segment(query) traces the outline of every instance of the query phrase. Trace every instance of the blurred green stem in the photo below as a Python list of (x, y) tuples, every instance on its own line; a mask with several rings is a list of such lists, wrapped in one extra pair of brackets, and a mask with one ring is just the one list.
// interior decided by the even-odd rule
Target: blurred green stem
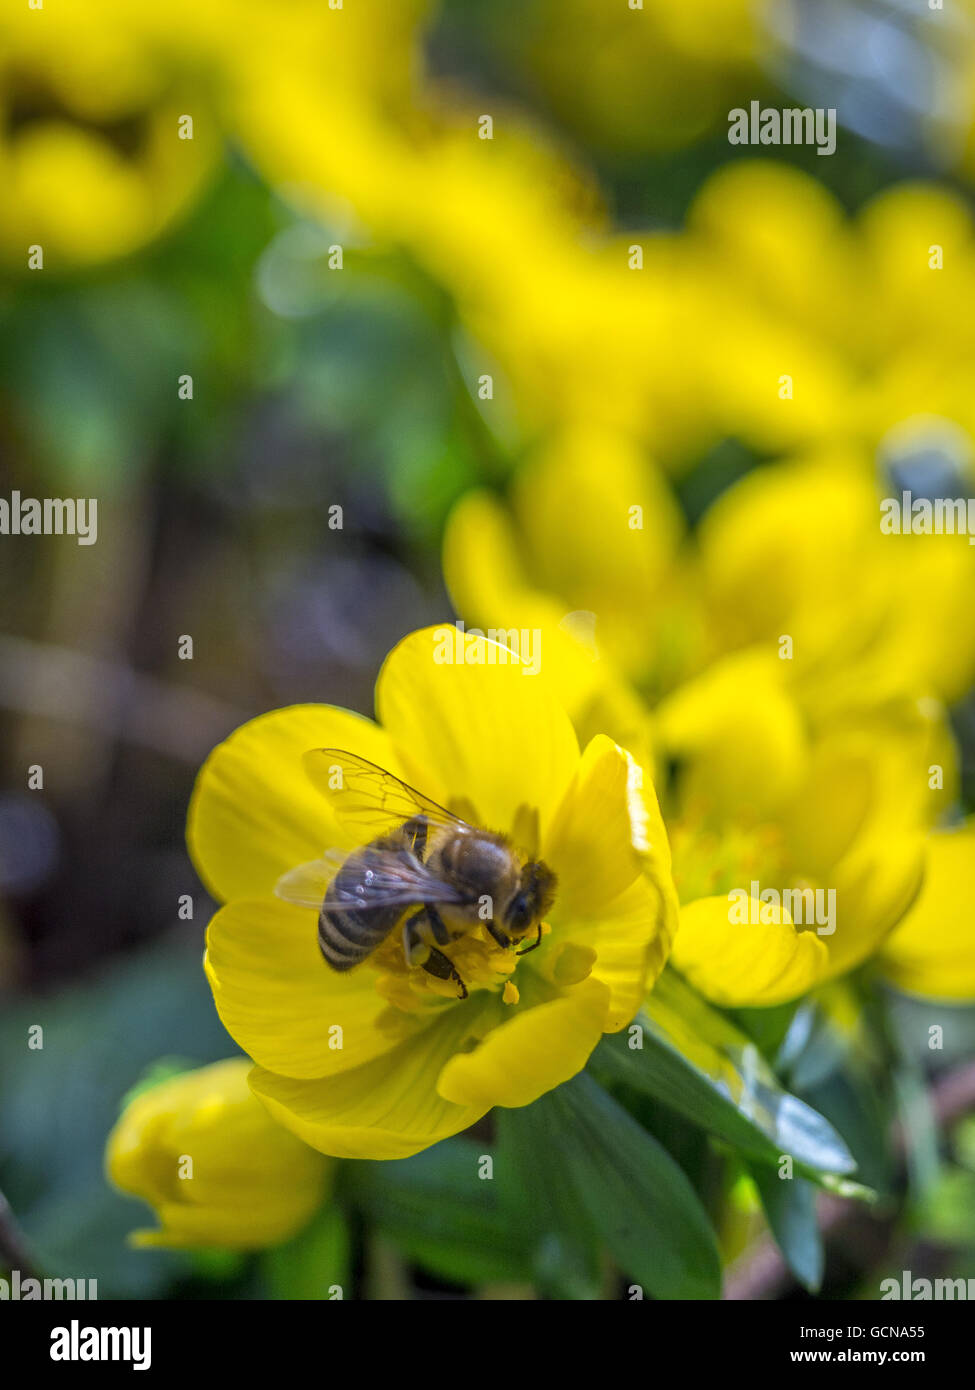
[(0, 1265), (7, 1267), (10, 1271), (18, 1270), (23, 1277), (39, 1277), (36, 1265), (28, 1252), (26, 1244), (6, 1197), (0, 1191)]
[(367, 1257), (366, 1272), (367, 1298), (372, 1301), (411, 1301), (411, 1288), (402, 1259), (394, 1246), (377, 1233), (367, 1235)]

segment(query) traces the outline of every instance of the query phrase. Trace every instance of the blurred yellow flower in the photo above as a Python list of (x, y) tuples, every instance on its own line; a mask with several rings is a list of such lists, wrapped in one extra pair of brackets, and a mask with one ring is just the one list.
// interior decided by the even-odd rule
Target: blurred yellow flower
[[(575, 719), (583, 723), (585, 708), (614, 685), (613, 671), (647, 693), (665, 688), (700, 664), (703, 632), (680, 556), (685, 524), (667, 479), (631, 440), (615, 433), (581, 427), (555, 436), (516, 473), (507, 503), (483, 490), (462, 497), (448, 520), (444, 543), (444, 575), (456, 609), (468, 620), (484, 626), (542, 626), (545, 633), (546, 674), (555, 679)], [(621, 681), (615, 681), (614, 704), (622, 710), (625, 700)]]
[[(640, 730), (655, 759), (683, 912), (672, 959), (710, 998), (725, 1004), (769, 1004), (792, 998), (874, 956), (909, 907), (921, 884), (925, 833), (949, 810), (957, 790), (957, 757), (942, 703), (959, 697), (975, 676), (975, 633), (966, 618), (975, 588), (975, 554), (963, 535), (886, 535), (880, 530), (882, 488), (861, 459), (824, 457), (759, 469), (722, 495), (688, 544), (659, 475), (635, 449), (581, 435), (528, 468), (512, 487), (510, 509), (485, 492), (463, 498), (447, 525), (443, 567), (459, 612), (479, 623), (536, 622), (543, 632), (547, 677), (561, 690), (579, 728), (598, 710), (609, 732)], [(752, 922), (734, 922), (728, 895), (832, 892), (833, 923), (817, 924), (759, 904)], [(628, 529), (633, 506), (647, 518), (643, 533)]]
[(975, 817), (961, 825), (937, 831), (928, 841), (928, 860), (924, 889), (913, 908), (885, 945), (880, 960), (881, 971), (896, 985), (909, 992), (934, 999), (958, 1002), (975, 1000), (975, 927), (972, 905), (975, 900)]
[[(308, 215), (318, 218), (344, 246), (404, 251), (455, 303), (461, 331), (453, 342), (485, 425), (506, 444), (576, 421), (672, 442), (697, 436), (693, 363), (699, 339), (671, 237), (661, 234), (614, 234), (592, 182), (553, 138), (520, 109), (494, 96), (478, 104), (461, 87), (426, 73), (419, 40), (428, 5), (398, 6), (395, 17), (372, 0), (345, 15), (334, 11), (312, 36), (269, 25), (259, 41), (240, 47), (227, 106), (249, 154), (272, 184)], [(477, 394), (483, 376), (493, 378), (489, 404)]]
[(145, 1200), (156, 1212), (159, 1228), (135, 1231), (129, 1238), (132, 1245), (195, 1248), (257, 1249), (289, 1239), (313, 1214), (326, 1195), (332, 1171), (328, 1161), (274, 1122), (247, 1086), (249, 1063), (243, 1059), (232, 1059), (166, 1079), (137, 1095), (127, 1106), (107, 1140), (106, 1165), (109, 1178), (119, 1189)]
[(762, 36), (754, 0), (698, 0), (694, 5), (676, 5), (663, 0), (608, 5), (602, 0), (534, 0), (520, 25), (497, 24), (494, 31), (509, 63), (524, 70), (564, 123), (593, 143), (618, 153), (684, 145), (725, 119), (735, 91), (749, 78), (755, 92), (757, 50)]
[(681, 243), (688, 275), (707, 288), (707, 331), (702, 333), (706, 391), (717, 437), (736, 436), (767, 452), (789, 451), (822, 440), (876, 447), (887, 432), (907, 418), (923, 413), (953, 420), (975, 439), (975, 411), (969, 384), (975, 360), (975, 332), (956, 306), (970, 300), (975, 282), (975, 233), (970, 212), (959, 196), (935, 184), (904, 182), (871, 199), (851, 221), (831, 193), (808, 175), (766, 159), (744, 159), (727, 164), (705, 183), (690, 210), (686, 240)]
[(924, 863), (924, 814), (930, 803), (916, 788), (927, 786), (927, 749), (936, 732), (920, 713), (904, 712), (894, 730), (865, 721), (814, 736), (781, 677), (782, 663), (766, 652), (748, 651), (722, 661), (674, 693), (656, 709), (655, 730), (660, 751), (678, 770), (664, 807), (681, 905), (680, 925), (671, 960), (706, 997), (726, 1006), (766, 1006), (790, 1000), (872, 957), (904, 916), (920, 889)]
[[(299, 706), (256, 718), (215, 750), (201, 772), (190, 810), (188, 840), (195, 864), (214, 895), (228, 902), (208, 927), (207, 971), (221, 1020), (257, 1064), (250, 1085), (274, 1116), (313, 1146), (340, 1157), (403, 1157), (467, 1127), (495, 1105), (523, 1106), (580, 1071), (602, 1033), (625, 1027), (666, 960), (677, 913), (667, 844), (653, 790), (630, 755), (603, 735), (580, 751), (570, 720), (549, 689), (501, 644), (450, 628), (422, 630), (403, 640), (386, 659), (377, 686), (378, 724), (330, 706)], [(327, 968), (316, 943), (316, 911), (273, 896), (278, 880), (331, 845), (347, 851), (364, 842), (343, 825), (318, 764), (323, 748), (346, 750), (406, 781), (475, 825), (504, 833), (526, 859), (540, 858), (557, 877), (556, 895), (539, 948), (521, 957), (496, 943), (482, 922), (442, 950), (468, 987), (461, 1000), (455, 983), (407, 964), (397, 933), (349, 974)]]
[[(30, 246), (43, 247), (45, 270), (57, 272), (131, 253), (153, 239), (187, 211), (214, 170), (221, 143), (213, 113), (212, 92), (199, 43), (195, 7), (183, 2), (165, 7), (170, 27), (153, 27), (152, 12), (114, 0), (78, 7), (49, 6), (35, 11), (24, 5), (5, 7), (0, 24), (0, 174), (5, 193), (0, 211), (0, 256), (13, 265), (26, 268)], [(187, 138), (186, 117), (192, 118), (192, 138)], [(232, 9), (220, 2), (225, 19)]]
[(604, 708), (609, 694), (624, 723), (604, 725), (614, 732), (639, 725), (626, 688), (652, 703), (727, 654), (753, 647), (775, 655), (793, 698), (817, 729), (836, 715), (916, 698), (955, 702), (975, 680), (975, 626), (967, 618), (975, 598), (975, 550), (965, 534), (892, 534), (882, 528), (885, 499), (900, 500), (917, 462), (949, 469), (938, 485), (965, 497), (975, 474), (941, 456), (944, 422), (920, 417), (902, 430), (885, 476), (860, 451), (828, 449), (754, 470), (716, 499), (689, 539), (669, 485), (643, 451), (620, 437), (580, 429), (554, 439), (517, 474), (507, 500), (480, 490), (460, 500), (447, 522), (443, 570), (454, 604), (467, 621), (542, 627), (567, 705), (581, 726), (588, 706)]
[[(814, 456), (756, 470), (719, 498), (705, 516), (697, 534), (702, 595), (714, 651), (756, 644), (777, 650), (783, 637), (792, 640), (782, 667), (805, 708), (818, 718), (907, 696), (935, 696), (950, 702), (962, 696), (975, 678), (975, 625), (969, 619), (975, 597), (975, 549), (964, 534), (887, 534), (881, 528), (884, 498), (902, 499), (902, 484), (890, 476), (885, 480), (860, 456), (829, 451)], [(937, 421), (927, 430), (919, 420), (916, 450), (938, 449)], [(953, 495), (965, 496), (974, 476), (963, 472), (948, 483)]]

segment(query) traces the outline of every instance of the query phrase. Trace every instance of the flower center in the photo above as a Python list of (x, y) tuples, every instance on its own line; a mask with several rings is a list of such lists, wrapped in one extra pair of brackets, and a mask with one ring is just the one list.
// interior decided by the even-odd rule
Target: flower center
[[(506, 1004), (518, 1003), (519, 993), (513, 978), (519, 962), (518, 952), (534, 939), (535, 928), (521, 941), (509, 948), (502, 948), (488, 932), (484, 923), (479, 923), (463, 935), (438, 949), (450, 962), (470, 994), (482, 990), (500, 991)], [(435, 1006), (443, 999), (458, 1000), (460, 993), (456, 980), (438, 978), (420, 965), (410, 965), (405, 958), (400, 933), (395, 931), (370, 955), (369, 962), (378, 969), (376, 991), (397, 1008), (412, 1012)], [(541, 928), (543, 938), (551, 932), (550, 924), (543, 922)]]
[(685, 818), (669, 827), (673, 861), (673, 877), (683, 903), (702, 897), (722, 895), (733, 889), (747, 888), (752, 880), (762, 880), (762, 887), (780, 883), (788, 870), (787, 859), (783, 837), (778, 828), (770, 825), (723, 827), (719, 830)]

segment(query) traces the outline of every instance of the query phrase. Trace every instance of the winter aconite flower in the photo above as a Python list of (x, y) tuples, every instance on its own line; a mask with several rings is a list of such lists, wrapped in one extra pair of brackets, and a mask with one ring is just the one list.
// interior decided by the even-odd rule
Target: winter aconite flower
[[(0, 165), (4, 194), (0, 215), (0, 256), (26, 268), (28, 246), (41, 247), (46, 271), (91, 266), (140, 249), (189, 211), (215, 168), (219, 145), (213, 119), (210, 86), (197, 80), (204, 69), (200, 12), (209, 8), (180, 3), (163, 7), (129, 5), (119, 0), (101, 0), (97, 6), (46, 6), (43, 14), (27, 5), (5, 6), (0, 19)], [(232, 10), (211, 16), (225, 36)], [(190, 112), (195, 116), (192, 131), (186, 123)]]
[(708, 511), (698, 532), (699, 582), (715, 651), (762, 645), (774, 650), (786, 634), (792, 643), (781, 667), (802, 705), (817, 722), (912, 695), (956, 701), (975, 678), (975, 625), (969, 620), (975, 598), (975, 551), (964, 534), (899, 534), (883, 526), (889, 498), (900, 507), (903, 487), (923, 494), (933, 479), (940, 495), (966, 497), (975, 483), (975, 473), (950, 456), (957, 433), (943, 421), (917, 419), (888, 439), (889, 478), (881, 478), (863, 453), (832, 450), (758, 469), (725, 492)]
[[(420, 630), (402, 641), (386, 659), (376, 687), (377, 723), (336, 707), (308, 705), (276, 711), (246, 724), (215, 750), (201, 772), (190, 810), (188, 840), (197, 868), (213, 893), (228, 903), (209, 924), (206, 968), (224, 1026), (257, 1063), (250, 1085), (275, 1117), (314, 1147), (337, 1156), (391, 1158), (410, 1154), (470, 1125), (495, 1105), (522, 1106), (581, 1071), (602, 1033), (625, 1027), (666, 960), (677, 914), (667, 844), (653, 789), (630, 754), (602, 735), (581, 750), (568, 716), (549, 689), (506, 646), (450, 628)], [(466, 999), (454, 982), (407, 963), (398, 926), (383, 946), (354, 968), (340, 973), (325, 964), (317, 942), (318, 912), (274, 896), (282, 877), (330, 849), (355, 850), (356, 840), (330, 800), (323, 749), (344, 751), (384, 770), (472, 825), (506, 836), (523, 861), (542, 861), (555, 877), (554, 900), (538, 929), (538, 947), (522, 955), (498, 942), (483, 921), (441, 950), (464, 982)]]
[(251, 1093), (247, 1084), (248, 1062), (232, 1059), (173, 1077), (136, 1096), (125, 1109), (107, 1141), (106, 1167), (115, 1186), (146, 1201), (156, 1212), (160, 1227), (133, 1232), (130, 1243), (141, 1246), (253, 1249), (275, 1244), (290, 1238), (313, 1215), (327, 1191), (330, 1164), (273, 1121)]
[(729, 162), (709, 178), (693, 200), (682, 249), (707, 295), (709, 328), (705, 349), (710, 367), (708, 406), (720, 435), (733, 436), (772, 454), (823, 443), (875, 445), (898, 422), (921, 413), (942, 416), (975, 433), (970, 384), (975, 341), (970, 320), (956, 308), (970, 297), (975, 269), (975, 225), (964, 199), (932, 182), (900, 182), (878, 194), (848, 219), (840, 202), (817, 180), (784, 163), (758, 158)]
[[(923, 863), (923, 836), (946, 794), (928, 791), (929, 768), (937, 763), (950, 783), (953, 752), (942, 720), (917, 702), (933, 685), (925, 669), (948, 644), (935, 632), (909, 645), (909, 660), (896, 655), (918, 607), (904, 565), (931, 565), (924, 539), (940, 544), (961, 538), (909, 538), (899, 574), (871, 506), (840, 514), (844, 524), (808, 556), (799, 544), (804, 518), (820, 514), (815, 496), (792, 512), (783, 499), (779, 522), (798, 538), (791, 550), (771, 523), (757, 535), (750, 516), (719, 550), (705, 518), (702, 565), (691, 549), (681, 558), (664, 528), (669, 509), (641, 505), (656, 475), (621, 454), (589, 449), (600, 464), (580, 490), (570, 454), (563, 457), (582, 507), (558, 506), (558, 474), (545, 458), (517, 481), (510, 515), (484, 493), (460, 501), (447, 528), (444, 569), (459, 609), (470, 621), (536, 622), (578, 728), (588, 730), (596, 710), (605, 730), (630, 741), (639, 724), (637, 686), (645, 692), (643, 744), (652, 747), (682, 910), (672, 960), (707, 998), (728, 1006), (777, 1005), (853, 968), (877, 952), (918, 893)], [(888, 588), (843, 564), (847, 532), (860, 539)], [(738, 487), (788, 496), (791, 479), (806, 475), (783, 465)], [(739, 585), (720, 603), (720, 582), (749, 561), (757, 582)], [(831, 634), (814, 627), (815, 595), (830, 596)], [(560, 558), (557, 533), (570, 538), (571, 574)], [(790, 660), (778, 655), (781, 633), (796, 634)], [(933, 575), (925, 596), (948, 600), (950, 586), (937, 587)], [(841, 471), (809, 468), (822, 487)], [(629, 528), (629, 508), (644, 512), (644, 528)], [(714, 509), (721, 517), (739, 489), (730, 489)], [(749, 901), (744, 922), (734, 910), (743, 893)], [(801, 902), (805, 920), (795, 921), (788, 904)], [(896, 587), (906, 601), (895, 606), (886, 591)], [(856, 493), (860, 479), (846, 474), (846, 491)], [(821, 918), (808, 920), (818, 892)]]
[(507, 501), (483, 488), (467, 493), (453, 508), (444, 535), (443, 570), (454, 604), (466, 621), (483, 629), (499, 623), (541, 632), (547, 661), (542, 676), (555, 684), (582, 737), (603, 730), (646, 756), (649, 712), (638, 691), (666, 688), (702, 662), (702, 632), (680, 556), (685, 527), (667, 479), (628, 437), (609, 431), (581, 428), (563, 431), (536, 452), (514, 477)]
[(665, 806), (682, 909), (673, 962), (704, 995), (725, 1006), (768, 1006), (796, 999), (808, 990), (852, 969), (877, 952), (910, 907), (921, 886), (924, 860), (924, 816), (931, 799), (921, 793), (926, 743), (939, 732), (919, 715), (891, 731), (883, 722), (851, 720), (815, 737), (783, 682), (782, 663), (770, 654), (751, 652), (730, 657), (676, 692), (655, 711), (658, 744), (676, 770)]

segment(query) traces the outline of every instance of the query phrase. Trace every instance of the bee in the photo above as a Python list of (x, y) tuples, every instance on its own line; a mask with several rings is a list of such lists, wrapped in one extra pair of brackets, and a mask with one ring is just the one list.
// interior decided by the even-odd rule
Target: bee
[(325, 961), (334, 971), (348, 971), (369, 957), (400, 926), (405, 961), (459, 987), (459, 998), (467, 998), (467, 987), (443, 948), (482, 924), (503, 949), (513, 949), (535, 928), (535, 940), (517, 954), (535, 949), (541, 942), (541, 920), (554, 901), (557, 877), (542, 861), (523, 858), (505, 836), (475, 827), (373, 763), (340, 749), (323, 749), (308, 757), (325, 760), (340, 773), (339, 786), (329, 792), (337, 816), (348, 829), (373, 833), (367, 843), (351, 851), (332, 850), (282, 876), (274, 892), (287, 902), (318, 909), (318, 943)]

